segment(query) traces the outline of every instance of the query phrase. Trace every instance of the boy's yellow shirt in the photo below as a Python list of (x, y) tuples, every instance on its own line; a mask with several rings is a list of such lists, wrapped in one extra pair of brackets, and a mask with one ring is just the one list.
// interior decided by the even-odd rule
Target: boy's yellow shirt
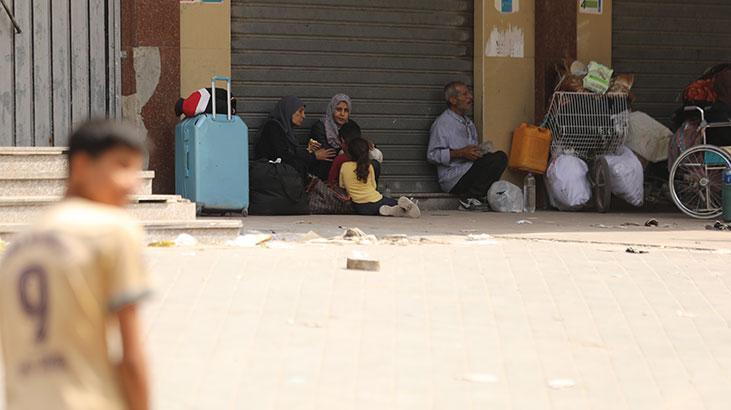
[(143, 259), (143, 233), (138, 223), (123, 210), (80, 199), (67, 199), (50, 209), (30, 231), (14, 239), (0, 262), (0, 343), (3, 358), (8, 409), (122, 409), (126, 407), (117, 374), (109, 354), (107, 342), (108, 330), (118, 332), (115, 312), (129, 304), (136, 303), (149, 294), (150, 287)]

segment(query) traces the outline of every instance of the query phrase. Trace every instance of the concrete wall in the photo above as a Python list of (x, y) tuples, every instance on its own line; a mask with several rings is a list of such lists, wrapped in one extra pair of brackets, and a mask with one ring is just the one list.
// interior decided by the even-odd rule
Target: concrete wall
[(178, 14), (179, 0), (125, 0), (121, 2), (121, 40), (124, 56), (122, 60), (122, 108), (123, 118), (136, 124), (147, 131), (147, 136), (151, 146), (148, 168), (157, 172), (152, 186), (155, 193), (174, 193), (174, 128), (177, 122), (173, 107), (180, 93), (180, 40)]
[(605, 0), (603, 13), (601, 15), (580, 13), (582, 12), (577, 8), (577, 58), (586, 63), (592, 60), (611, 67), (612, 59), (612, 0)]
[(218, 75), (230, 76), (231, 57), (230, 0), (225, 0), (221, 3), (180, 3), (180, 21), (181, 33), (180, 37), (181, 79), (181, 96), (186, 97), (193, 91), (200, 88), (210, 86), (211, 76)]
[[(478, 125), (484, 138), (493, 141), (498, 149), (509, 151), (513, 128), (525, 121), (532, 122), (534, 113), (534, 99), (535, 41), (534, 21), (535, 13), (533, 0), (520, 0), (519, 11), (506, 15), (496, 9), (494, 0), (477, 0), (476, 7), (475, 69), (476, 117), (479, 121)], [(488, 50), (488, 44), (504, 37), (504, 33), (511, 31), (516, 39), (522, 36), (523, 56), (495, 56), (493, 50)]]

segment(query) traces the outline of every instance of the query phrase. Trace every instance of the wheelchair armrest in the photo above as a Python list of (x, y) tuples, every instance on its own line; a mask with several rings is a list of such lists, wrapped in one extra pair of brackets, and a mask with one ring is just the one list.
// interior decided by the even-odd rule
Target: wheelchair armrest
[(705, 119), (705, 110), (702, 108), (698, 106), (687, 106), (683, 108), (686, 113), (698, 111), (700, 115), (701, 124), (704, 124), (706, 120)]
[(731, 127), (731, 122), (715, 122), (713, 123), (709, 123), (706, 128), (724, 128)]

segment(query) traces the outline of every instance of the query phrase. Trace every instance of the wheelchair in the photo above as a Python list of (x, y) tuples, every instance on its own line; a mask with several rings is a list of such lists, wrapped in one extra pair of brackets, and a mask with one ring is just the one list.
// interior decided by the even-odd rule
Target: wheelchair
[[(707, 123), (706, 118), (706, 112), (703, 108), (696, 106), (688, 106), (683, 109), (687, 113), (699, 113), (700, 121), (693, 133), (698, 136), (686, 145), (685, 138), (685, 128), (680, 131), (671, 143), (675, 143), (679, 155), (670, 168), (669, 179), (669, 186), (671, 198), (675, 204), (683, 213), (694, 218), (703, 219), (711, 219), (719, 217), (723, 211), (723, 196), (724, 173), (731, 168), (731, 152), (724, 148), (708, 144), (706, 134), (709, 129), (731, 127), (731, 122), (721, 122)], [(689, 127), (687, 120), (683, 127)]]

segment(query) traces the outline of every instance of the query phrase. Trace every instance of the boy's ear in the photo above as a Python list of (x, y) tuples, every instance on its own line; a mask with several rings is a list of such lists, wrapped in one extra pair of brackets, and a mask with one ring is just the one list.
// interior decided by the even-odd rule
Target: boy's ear
[(75, 154), (70, 158), (69, 165), (69, 171), (74, 173), (83, 172), (88, 168), (88, 166), (92, 159), (88, 153), (84, 152), (79, 152)]

